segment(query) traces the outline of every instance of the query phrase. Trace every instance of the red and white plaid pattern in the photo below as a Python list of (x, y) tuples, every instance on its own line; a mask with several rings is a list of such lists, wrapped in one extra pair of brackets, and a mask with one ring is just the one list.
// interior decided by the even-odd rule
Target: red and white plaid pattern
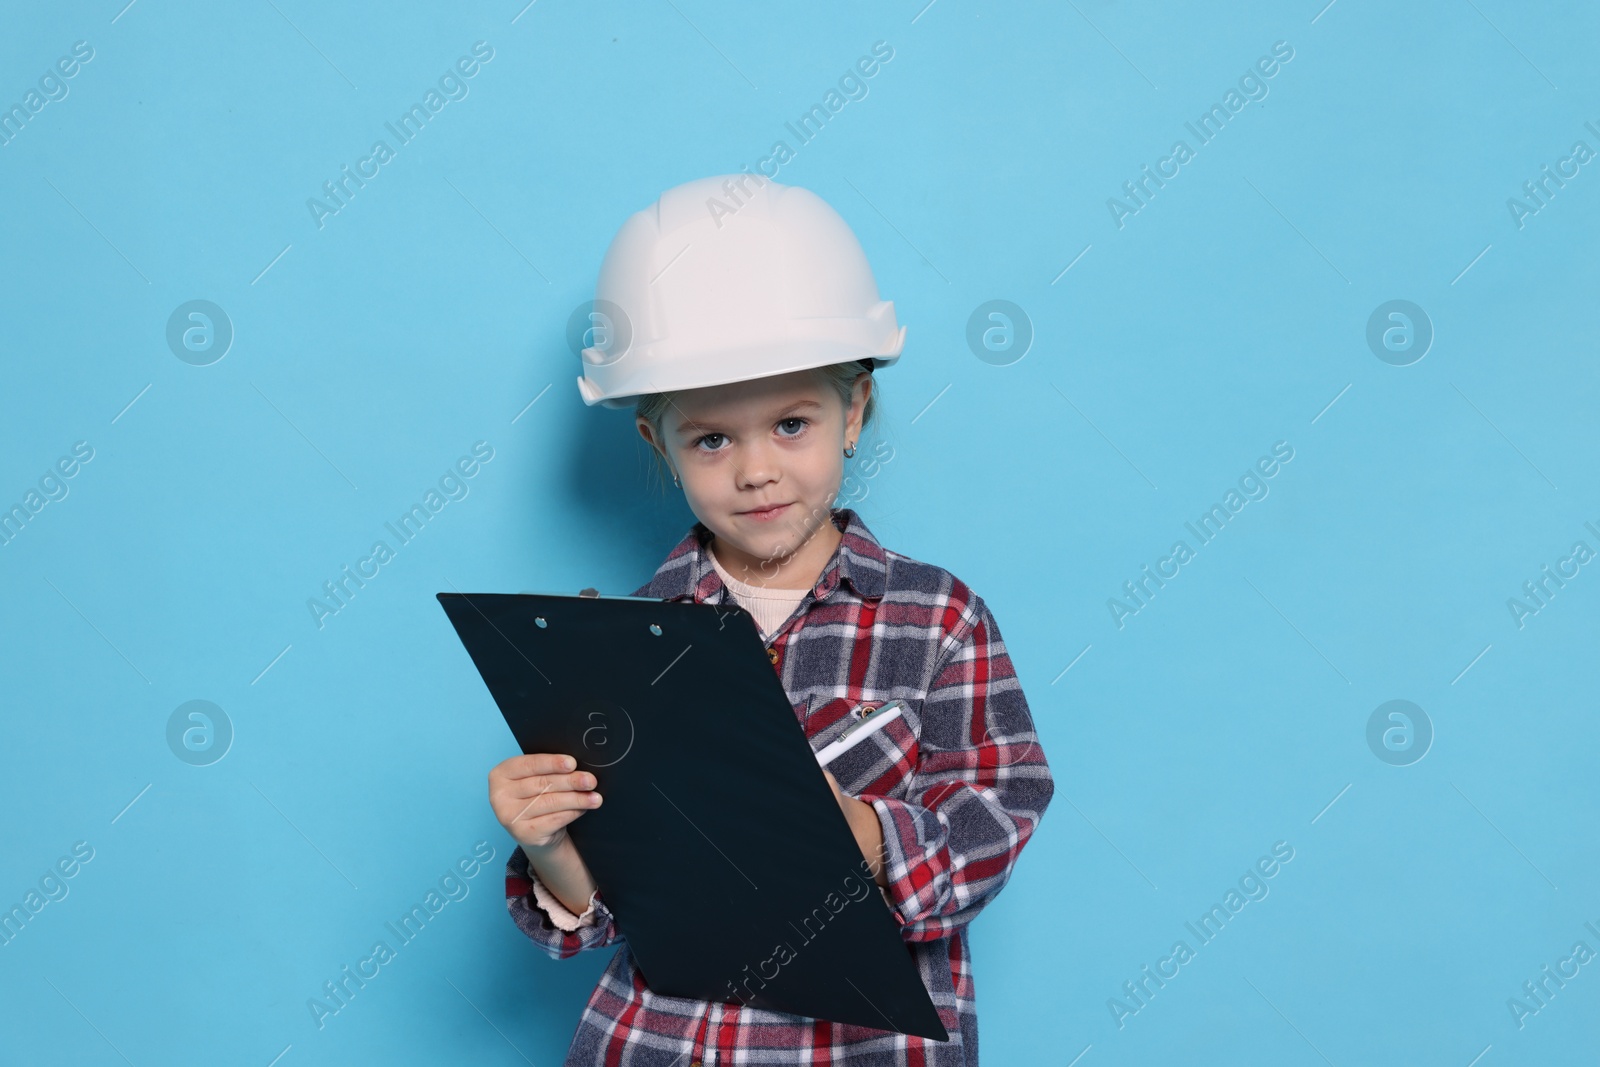
[[(882, 548), (852, 508), (831, 513), (843, 540), (809, 595), (768, 642), (769, 654), (814, 751), (842, 733), (857, 705), (905, 701), (906, 713), (828, 765), (844, 793), (873, 804), (884, 831), (889, 878), (886, 896), (951, 1040), (944, 1042), (729, 1003), (662, 996), (647, 987), (601, 893), (595, 897), (595, 924), (572, 931), (559, 930), (531, 896), (533, 879), (522, 849), (512, 848), (506, 877), (508, 910), (519, 929), (557, 960), (612, 945), (620, 945), (585, 1007), (565, 1061), (566, 1067), (683, 1067), (721, 1065), (823, 1064), (850, 1067), (976, 1067), (978, 1032), (966, 926), (1004, 886), (1053, 794), (1053, 780), (999, 628), (982, 599), (947, 571)], [(711, 531), (698, 521), (635, 596), (733, 604), (706, 548)], [(706, 937), (716, 937), (715, 915), (706, 919)]]

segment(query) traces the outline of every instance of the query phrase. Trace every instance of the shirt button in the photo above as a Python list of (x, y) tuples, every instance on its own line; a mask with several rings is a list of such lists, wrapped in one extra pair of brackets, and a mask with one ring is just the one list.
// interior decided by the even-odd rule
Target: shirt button
[(778, 663), (779, 657), (779, 653), (777, 649), (773, 647), (769, 647), (767, 650), (770, 662), (775, 665)]

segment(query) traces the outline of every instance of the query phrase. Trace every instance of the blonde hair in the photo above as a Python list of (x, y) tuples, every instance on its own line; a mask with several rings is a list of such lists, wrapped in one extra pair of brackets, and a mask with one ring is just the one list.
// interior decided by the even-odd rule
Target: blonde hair
[[(814, 368), (814, 373), (821, 382), (832, 387), (840, 398), (843, 409), (847, 414), (852, 400), (854, 383), (864, 373), (871, 375), (873, 365), (870, 358)], [(665, 440), (662, 424), (670, 404), (671, 393), (653, 393), (641, 396), (635, 407), (636, 417), (646, 419), (658, 443)], [(866, 436), (875, 419), (879, 387), (874, 375), (862, 418), (862, 437)], [(658, 449), (650, 448), (653, 464), (664, 485), (673, 475)]]

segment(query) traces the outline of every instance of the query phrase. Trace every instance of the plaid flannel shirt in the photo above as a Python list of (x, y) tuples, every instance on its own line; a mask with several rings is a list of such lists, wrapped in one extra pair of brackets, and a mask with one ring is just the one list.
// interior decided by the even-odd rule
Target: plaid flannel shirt
[[(565, 1063), (569, 1067), (692, 1067), (731, 1064), (825, 1064), (851, 1067), (976, 1067), (978, 1032), (966, 926), (1003, 887), (1053, 794), (1053, 782), (1024, 696), (996, 622), (981, 598), (946, 570), (882, 548), (852, 508), (831, 511), (843, 540), (807, 597), (767, 641), (768, 653), (814, 751), (844, 731), (856, 708), (903, 700), (906, 713), (828, 765), (844, 793), (872, 804), (883, 828), (889, 885), (884, 895), (950, 1039), (945, 1042), (730, 1003), (662, 996), (648, 988), (600, 892), (592, 896), (593, 922), (570, 931), (559, 928), (536, 900), (526, 854), (513, 847), (507, 866), (507, 907), (518, 928), (554, 958), (619, 945), (580, 1017)], [(705, 548), (711, 531), (698, 521), (635, 596), (713, 603), (734, 603)], [(705, 937), (716, 937), (718, 917), (704, 917)]]

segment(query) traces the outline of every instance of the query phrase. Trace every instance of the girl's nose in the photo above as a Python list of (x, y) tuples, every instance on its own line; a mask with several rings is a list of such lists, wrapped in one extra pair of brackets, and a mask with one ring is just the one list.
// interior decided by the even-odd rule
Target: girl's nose
[(744, 447), (735, 458), (737, 475), (742, 485), (748, 487), (759, 487), (776, 480), (781, 472), (775, 452), (763, 443)]

